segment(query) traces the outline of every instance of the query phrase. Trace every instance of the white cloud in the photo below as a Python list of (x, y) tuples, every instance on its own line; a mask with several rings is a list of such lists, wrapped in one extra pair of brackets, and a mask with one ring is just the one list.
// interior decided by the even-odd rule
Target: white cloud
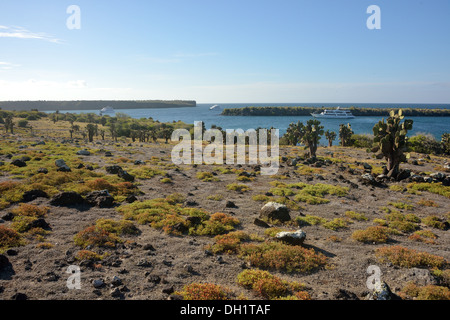
[(86, 88), (87, 86), (87, 82), (84, 80), (77, 80), (75, 81), (70, 81), (68, 82), (68, 86), (71, 88)]
[(189, 85), (187, 81), (182, 81), (176, 85), (172, 83), (161, 83), (150, 86), (143, 84), (134, 84), (129, 87), (113, 86), (99, 87), (83, 80), (68, 80), (60, 82), (44, 80), (29, 79), (24, 81), (12, 81), (0, 80), (0, 100), (104, 100), (153, 99), (174, 100), (178, 99), (195, 100), (200, 103), (361, 103), (449, 103), (450, 97), (449, 82), (408, 82), (386, 83), (299, 83), (265, 82), (253, 83), (212, 85)]
[(110, 87), (90, 87), (85, 80), (74, 80), (58, 82), (59, 81), (29, 79), (22, 81), (0, 80), (0, 101), (13, 100), (82, 100), (113, 99), (132, 99), (133, 95), (138, 97), (139, 93), (130, 88)]
[(12, 27), (0, 26), (0, 30), (7, 30), (5, 31), (1, 31), (0, 34), (0, 38), (6, 38), (29, 39), (33, 39), (42, 40), (54, 43), (60, 43), (63, 42), (59, 39), (58, 39), (51, 35), (44, 33), (40, 32), (38, 33), (30, 31), (22, 27), (16, 27), (18, 26)]
[(8, 70), (18, 67), (22, 66), (21, 65), (15, 64), (8, 62), (4, 62), (0, 61), (0, 70)]

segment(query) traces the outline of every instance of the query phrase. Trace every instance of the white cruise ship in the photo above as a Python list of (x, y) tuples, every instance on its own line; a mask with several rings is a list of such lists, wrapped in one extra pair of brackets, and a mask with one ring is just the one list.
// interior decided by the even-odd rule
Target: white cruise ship
[(310, 114), (314, 117), (319, 118), (324, 118), (331, 119), (335, 118), (342, 119), (351, 119), (356, 117), (351, 113), (351, 111), (343, 109), (340, 109), (340, 107), (336, 107), (338, 108), (334, 110), (324, 110), (323, 112), (319, 113), (314, 113)]
[(101, 109), (100, 113), (101, 115), (104, 114), (114, 114), (115, 112), (115, 111), (112, 107), (108, 106), (106, 107), (102, 109)]

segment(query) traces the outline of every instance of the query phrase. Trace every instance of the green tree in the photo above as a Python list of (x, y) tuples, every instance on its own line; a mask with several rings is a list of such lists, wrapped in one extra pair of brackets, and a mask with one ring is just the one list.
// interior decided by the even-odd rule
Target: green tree
[(18, 125), (18, 127), (22, 128), (26, 128), (28, 124), (28, 121), (26, 120), (19, 120)]

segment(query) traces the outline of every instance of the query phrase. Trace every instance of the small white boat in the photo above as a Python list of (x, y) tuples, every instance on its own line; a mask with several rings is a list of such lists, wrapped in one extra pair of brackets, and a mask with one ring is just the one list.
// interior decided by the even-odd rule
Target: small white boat
[(220, 106), (219, 105), (215, 105), (211, 107), (210, 106), (210, 110), (213, 110), (220, 109)]
[(100, 113), (103, 114), (114, 114), (115, 112), (115, 111), (112, 107), (108, 106), (106, 107), (102, 109), (101, 109)]
[(340, 109), (340, 107), (338, 107), (334, 110), (324, 110), (323, 112), (319, 113), (312, 113), (311, 115), (316, 118), (324, 118), (331, 119), (335, 118), (342, 119), (351, 119), (356, 117), (351, 113), (351, 111), (343, 109)]

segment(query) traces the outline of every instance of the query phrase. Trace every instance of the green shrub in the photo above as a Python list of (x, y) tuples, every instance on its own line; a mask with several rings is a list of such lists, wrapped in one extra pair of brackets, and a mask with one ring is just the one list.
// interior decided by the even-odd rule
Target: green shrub
[(446, 287), (434, 285), (418, 286), (412, 282), (410, 282), (400, 291), (400, 296), (404, 298), (413, 298), (416, 300), (450, 300), (450, 289)]
[(110, 219), (99, 219), (96, 223), (96, 227), (98, 228), (117, 235), (135, 235), (139, 234), (139, 230), (136, 227), (133, 222), (125, 220), (118, 221)]
[(388, 246), (376, 249), (375, 254), (379, 261), (383, 263), (386, 262), (390, 262), (395, 265), (408, 268), (418, 267), (441, 268), (449, 263), (442, 257), (430, 254), (426, 252), (410, 249), (400, 246)]
[(298, 202), (304, 202), (308, 204), (313, 205), (326, 204), (330, 202), (330, 200), (314, 196), (307, 194), (299, 193), (294, 196), (294, 200)]
[(405, 232), (412, 232), (418, 229), (419, 227), (416, 222), (420, 222), (420, 219), (416, 217), (417, 216), (411, 214), (409, 215), (405, 215), (397, 211), (392, 211), (391, 213), (386, 215), (385, 217), (388, 222), (388, 227), (398, 231)]
[(389, 239), (388, 232), (386, 227), (378, 226), (373, 226), (363, 230), (357, 230), (353, 232), (352, 237), (355, 240), (360, 242), (369, 243), (386, 243)]
[(181, 291), (175, 293), (182, 296), (184, 300), (209, 300), (213, 301), (220, 300), (231, 300), (232, 296), (232, 292), (228, 289), (221, 286), (209, 283), (193, 283), (183, 287)]
[(304, 216), (306, 217), (298, 216), (296, 219), (297, 222), (299, 226), (318, 225), (320, 225), (325, 223), (328, 221), (324, 218), (322, 218), (317, 216), (309, 215)]
[(347, 217), (353, 220), (360, 221), (366, 221), (369, 219), (363, 214), (352, 211), (346, 211), (345, 213), (346, 217)]
[(442, 183), (411, 183), (407, 185), (408, 192), (409, 191), (425, 191), (441, 195), (450, 199), (450, 186), (443, 186)]
[(93, 261), (93, 262), (102, 260), (102, 255), (100, 255), (92, 251), (88, 250), (79, 250), (75, 256), (75, 259), (79, 261)]
[(410, 240), (422, 242), (430, 244), (434, 244), (437, 243), (433, 240), (437, 239), (437, 236), (432, 232), (428, 230), (421, 230), (415, 232), (407, 238), (410, 239)]
[(21, 203), (18, 207), (14, 208), (11, 212), (16, 216), (23, 215), (23, 216), (38, 217), (43, 217), (49, 212), (49, 208), (47, 207), (40, 207), (35, 205), (23, 203)]
[(446, 225), (439, 217), (435, 216), (428, 216), (423, 219), (422, 220), (423, 223), (428, 226), (439, 229), (444, 230), (446, 227)]
[(410, 210), (414, 210), (414, 206), (413, 205), (409, 205), (405, 203), (401, 202), (390, 202), (389, 205), (391, 205), (399, 209)]
[(317, 253), (312, 249), (307, 249), (300, 246), (294, 246), (288, 245), (278, 242), (267, 242), (269, 243), (255, 244), (243, 244), (241, 247), (241, 251), (240, 256), (249, 261), (251, 265), (259, 268), (280, 270), (288, 272), (299, 272), (306, 273), (327, 266), (327, 258), (321, 253)]
[(350, 141), (352, 142), (354, 147), (360, 148), (364, 148), (366, 149), (371, 148), (373, 147), (374, 139), (373, 135), (365, 134), (353, 134), (351, 137)]
[[(211, 215), (204, 210), (196, 208), (184, 208), (178, 203), (174, 203), (166, 199), (154, 199), (150, 200), (124, 205), (117, 209), (123, 214), (124, 219), (137, 221), (140, 224), (149, 224), (152, 228), (160, 229), (169, 234), (176, 234), (180, 235), (184, 233), (188, 233), (192, 235), (219, 235), (234, 230), (234, 227), (239, 224), (239, 220), (223, 213), (216, 213)], [(198, 218), (197, 222), (193, 224), (192, 220), (188, 220), (189, 216)]]
[(218, 181), (220, 180), (216, 177), (210, 172), (198, 172), (197, 174), (197, 178), (202, 181), (205, 182)]
[(207, 199), (210, 200), (216, 201), (220, 201), (224, 199), (224, 196), (220, 194), (214, 194), (216, 195), (211, 195), (207, 196)]
[(237, 283), (245, 288), (253, 291), (257, 295), (264, 299), (284, 299), (292, 297), (291, 295), (287, 296), (286, 295), (294, 293), (295, 300), (310, 300), (310, 297), (308, 293), (300, 290), (304, 290), (304, 285), (297, 282), (291, 282), (285, 281), (278, 277), (273, 275), (267, 271), (255, 269), (247, 269), (240, 273), (237, 278)]
[(241, 192), (245, 192), (251, 190), (249, 186), (242, 184), (233, 183), (228, 185), (227, 184), (227, 189), (232, 191)]
[(400, 185), (393, 185), (389, 186), (389, 189), (393, 191), (402, 192), (406, 190), (406, 188)]
[(209, 219), (202, 224), (196, 228), (198, 229), (192, 232), (199, 235), (218, 235), (234, 230), (236, 226), (240, 224), (239, 220), (228, 215), (223, 213), (216, 213), (212, 215)]
[(336, 231), (340, 229), (343, 229), (348, 227), (349, 221), (341, 218), (336, 218), (323, 224), (324, 227), (331, 230)]
[(227, 234), (219, 235), (214, 238), (214, 244), (210, 248), (213, 253), (218, 253), (235, 254), (239, 252), (240, 246), (243, 241), (250, 240), (250, 236), (244, 232), (240, 231), (234, 231), (236, 232), (231, 232)]
[(428, 154), (437, 154), (441, 153), (441, 146), (439, 142), (430, 134), (417, 134), (409, 138), (408, 142), (409, 150), (413, 152)]
[(115, 234), (111, 233), (96, 226), (91, 226), (81, 231), (74, 237), (75, 245), (85, 248), (89, 246), (103, 247), (108, 248), (115, 248), (117, 243), (121, 243), (123, 241)]
[(163, 178), (159, 181), (162, 183), (168, 184), (173, 182), (172, 181), (171, 179), (166, 177), (167, 178)]
[(28, 124), (28, 121), (26, 120), (19, 120), (18, 123), (18, 127), (22, 128), (26, 128)]
[(0, 226), (0, 253), (12, 247), (15, 247), (22, 246), (24, 243), (19, 233), (16, 231), (3, 226)]

